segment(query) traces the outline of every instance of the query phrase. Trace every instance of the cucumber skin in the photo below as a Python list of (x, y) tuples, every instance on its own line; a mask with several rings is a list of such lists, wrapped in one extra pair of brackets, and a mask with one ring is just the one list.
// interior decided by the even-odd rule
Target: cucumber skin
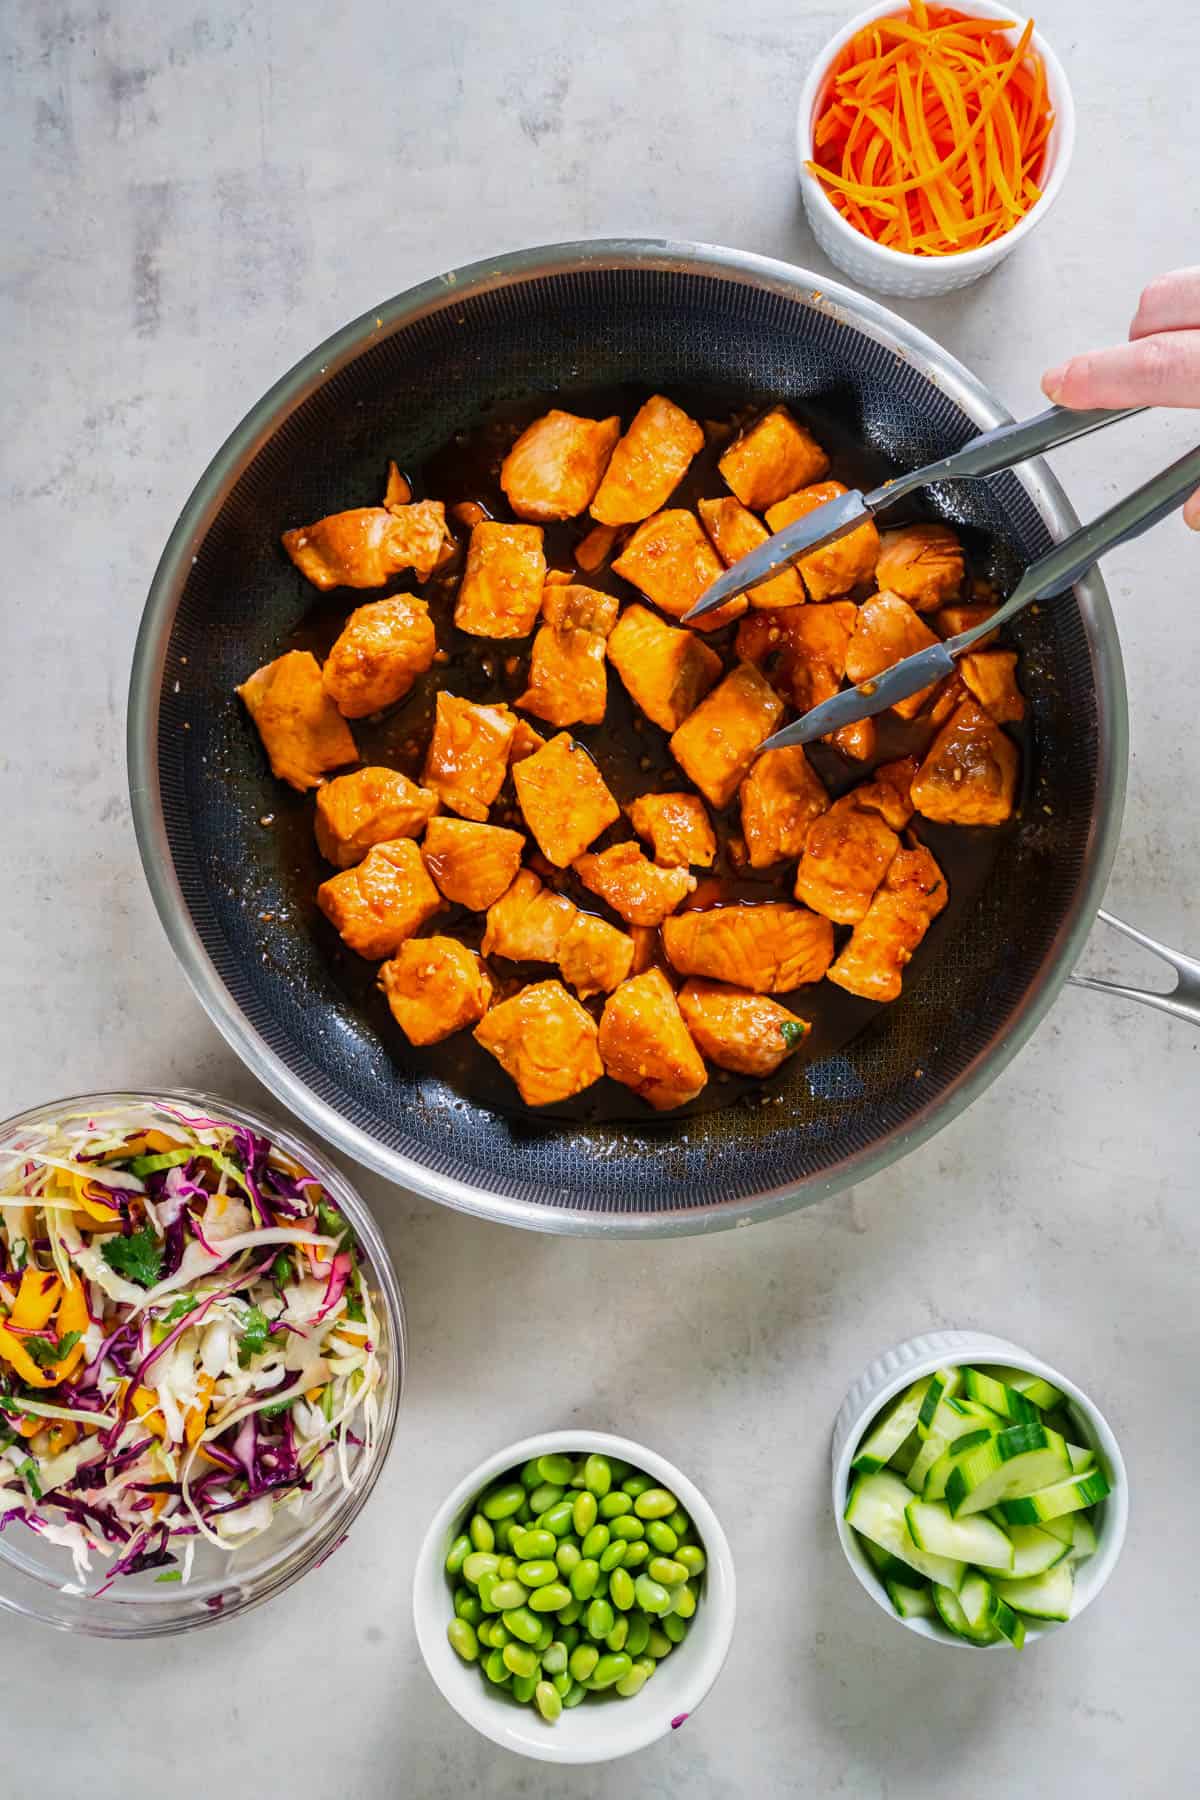
[(1026, 1581), (996, 1582), (996, 1592), (1006, 1604), (1030, 1618), (1053, 1623), (1069, 1622), (1073, 1608), (1073, 1576), (1069, 1564), (1060, 1563), (1043, 1575)]
[(1081, 1511), (1105, 1498), (1111, 1490), (1103, 1472), (1097, 1468), (1080, 1475), (1067, 1476), (1062, 1483), (1052, 1485), (1063, 1489), (1066, 1499), (1068, 1486), (1073, 1490), (1074, 1501), (1049, 1514), (1048, 1520), (1038, 1506), (1046, 1504), (1045, 1496), (1054, 1490), (1047, 1488), (1028, 1496), (1000, 1502), (1000, 1509), (1007, 1522), (1014, 1524), (1041, 1524)]
[(966, 1395), (999, 1412), (1014, 1423), (1026, 1422), (1041, 1423), (1041, 1415), (1036, 1405), (1024, 1394), (995, 1376), (967, 1367), (963, 1372), (963, 1390)]
[[(902, 1393), (882, 1417), (873, 1421), (861, 1440), (855, 1457), (850, 1468), (859, 1474), (877, 1472), (889, 1464), (892, 1456), (901, 1448), (916, 1427), (920, 1411), (929, 1389), (932, 1377), (919, 1380)], [(886, 1433), (888, 1426), (907, 1409), (911, 1409), (913, 1415), (908, 1427), (895, 1445), (889, 1449), (887, 1455), (874, 1454), (868, 1447), (875, 1440)]]
[(930, 1377), (917, 1417), (917, 1432), (923, 1438), (928, 1436), (938, 1407), (943, 1399), (950, 1399), (957, 1394), (961, 1381), (961, 1373), (956, 1367), (936, 1370)]
[[(1023, 1422), (993, 1435), (997, 1457), (992, 1471), (1019, 1457), (1060, 1447), (1064, 1478), (1071, 1474), (1065, 1441), (1039, 1423)], [(948, 1476), (945, 1499), (951, 1513), (955, 1516), (988, 1477), (983, 1475), (970, 1485), (961, 1463)], [(1038, 1523), (1037, 1518), (1024, 1514), (1018, 1519), (1006, 1512), (1005, 1517), (1011, 1522)], [(966, 1452), (967, 1463), (986, 1446), (980, 1446), (978, 1451)]]

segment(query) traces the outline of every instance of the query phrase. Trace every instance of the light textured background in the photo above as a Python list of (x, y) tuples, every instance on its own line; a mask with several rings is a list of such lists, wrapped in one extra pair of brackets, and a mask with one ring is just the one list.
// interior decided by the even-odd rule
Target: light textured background
[[(1165, 1795), (1195, 1785), (1197, 1370), (1198, 1036), (1152, 1012), (1068, 990), (1029, 1047), (975, 1108), (898, 1169), (823, 1207), (736, 1236), (634, 1246), (555, 1241), (473, 1223), (364, 1177), (408, 1292), (413, 1360), (395, 1456), (363, 1521), (333, 1562), (260, 1614), (163, 1649), (71, 1643), (0, 1616), (5, 1763), (52, 1795), (290, 1795), (703, 1796), (843, 1793), (864, 1798)], [(844, 15), (813, 0), (491, 0), (229, 4), (229, 0), (8, 0), (0, 11), (0, 341), (4, 346), (0, 1001), (3, 1111), (92, 1086), (191, 1083), (261, 1099), (184, 987), (152, 911), (135, 852), (126, 796), (122, 723), (130, 648), (153, 565), (178, 509), (210, 455), (254, 398), (314, 342), (379, 299), (454, 264), (523, 244), (607, 233), (694, 236), (823, 267), (800, 215), (791, 162), (794, 100), (811, 56)], [(565, 1776), (500, 1754), (451, 1715), (419, 1666), (407, 1611), (413, 1544), (445, 1486), (489, 1447), (570, 1421), (652, 1440), (705, 1487), (731, 1533), (741, 1588), (740, 1626), (724, 1678), (688, 1728), (629, 1764)], [(840, 1561), (825, 1496), (827, 1431), (844, 1389), (871, 1354), (919, 1328), (948, 1323), (989, 1326), (1069, 1369), (1110, 1414), (1130, 1461), (1134, 1518), (1123, 1565), (1092, 1613), (1022, 1659), (976, 1658), (918, 1644), (877, 1612)], [(1142, 282), (1158, 269), (1198, 258), (1200, 14), (1188, 0), (1048, 0), (1037, 16), (1068, 65), (1081, 113), (1076, 166), (1052, 221), (985, 285), (909, 311), (1018, 409), (1033, 408), (1042, 367), (1123, 332)], [(1127, 822), (1109, 904), (1166, 940), (1200, 949), (1199, 544), (1175, 521), (1107, 565), (1125, 642), (1134, 741)], [(1196, 437), (1195, 419), (1147, 419), (1059, 457), (1077, 506), (1094, 511)], [(1100, 931), (1087, 954), (1092, 969), (1145, 971)]]

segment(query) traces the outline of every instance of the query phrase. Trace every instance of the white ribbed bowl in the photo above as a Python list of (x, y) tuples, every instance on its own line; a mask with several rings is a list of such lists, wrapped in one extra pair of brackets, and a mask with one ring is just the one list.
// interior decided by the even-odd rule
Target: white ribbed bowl
[(853, 1456), (872, 1419), (897, 1394), (914, 1381), (942, 1366), (1003, 1364), (1047, 1379), (1067, 1395), (1068, 1409), (1079, 1430), (1078, 1442), (1095, 1450), (1109, 1478), (1112, 1491), (1092, 1512), (1097, 1534), (1097, 1552), (1075, 1565), (1074, 1607), (1071, 1620), (1064, 1623), (1026, 1621), (1026, 1645), (1069, 1627), (1098, 1595), (1113, 1572), (1126, 1536), (1129, 1506), (1126, 1469), (1117, 1440), (1104, 1416), (1089, 1397), (1061, 1372), (1010, 1341), (975, 1331), (945, 1330), (916, 1335), (873, 1361), (849, 1390), (835, 1420), (832, 1443), (833, 1505), (837, 1530), (846, 1558), (862, 1586), (894, 1623), (935, 1642), (964, 1650), (1011, 1649), (1004, 1641), (977, 1647), (954, 1635), (937, 1619), (901, 1619), (893, 1608), (882, 1583), (844, 1516)]
[[(798, 171), (803, 205), (820, 247), (837, 266), (859, 283), (878, 292), (913, 298), (931, 297), (966, 287), (1001, 263), (1049, 212), (1063, 184), (1074, 149), (1076, 123), (1074, 102), (1062, 64), (1041, 33), (1034, 30), (1031, 47), (1040, 54), (1046, 71), (1047, 91), (1055, 116), (1046, 148), (1041, 197), (1013, 229), (991, 244), (950, 256), (922, 257), (881, 246), (859, 232), (840, 215), (806, 165), (813, 155), (813, 127), (830, 68), (852, 36), (875, 19), (904, 12), (901, 0), (882, 0), (850, 19), (815, 58), (801, 94), (797, 122)], [(1008, 34), (1015, 43), (1026, 21), (1018, 14), (992, 0), (962, 0), (957, 9), (968, 16), (1011, 21), (1016, 29)]]

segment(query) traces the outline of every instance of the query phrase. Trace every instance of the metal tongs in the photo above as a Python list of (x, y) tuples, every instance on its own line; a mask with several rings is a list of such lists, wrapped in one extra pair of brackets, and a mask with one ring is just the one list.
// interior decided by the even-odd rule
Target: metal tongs
[[(1082, 527), (1028, 567), (1010, 598), (983, 623), (927, 648), (820, 704), (767, 740), (762, 750), (806, 743), (886, 709), (955, 672), (955, 659), (1037, 599), (1049, 599), (1065, 593), (1104, 553), (1142, 534), (1174, 510), (1200, 483), (1200, 447), (1196, 448), (1088, 525)], [(864, 494), (856, 490), (827, 502), (732, 565), (684, 618), (691, 621), (765, 581), (816, 548), (837, 540), (885, 507), (922, 486), (950, 479), (983, 477), (1138, 413), (1144, 408), (1074, 412), (1054, 406), (1039, 416), (984, 432), (955, 453)]]

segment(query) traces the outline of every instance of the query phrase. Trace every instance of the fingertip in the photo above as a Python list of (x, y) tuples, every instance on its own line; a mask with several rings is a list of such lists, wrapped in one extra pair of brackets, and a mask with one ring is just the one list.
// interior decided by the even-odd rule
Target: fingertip
[(1059, 365), (1044, 373), (1042, 380), (1042, 389), (1046, 396), (1055, 402), (1059, 401), (1063, 391), (1067, 369), (1067, 365)]
[(1200, 532), (1200, 489), (1187, 501), (1183, 510), (1183, 517), (1186, 524), (1195, 532)]

